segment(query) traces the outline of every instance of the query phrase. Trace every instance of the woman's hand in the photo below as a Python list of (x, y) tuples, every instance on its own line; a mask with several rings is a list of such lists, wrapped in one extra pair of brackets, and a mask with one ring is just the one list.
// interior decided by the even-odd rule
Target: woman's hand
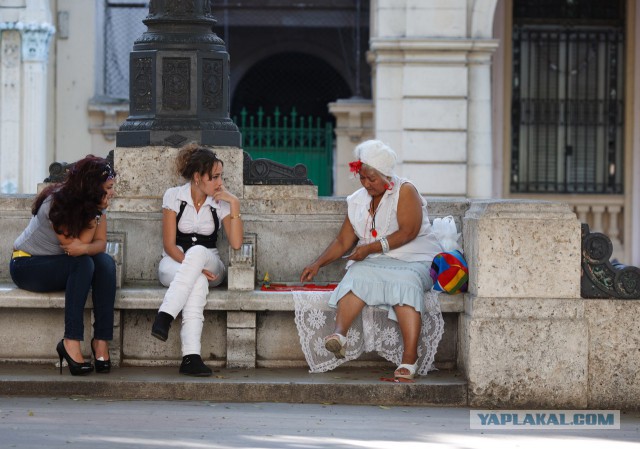
[(308, 282), (312, 281), (314, 277), (318, 274), (320, 267), (317, 263), (312, 263), (312, 264), (304, 268), (301, 275), (300, 280), (300, 282)]
[(75, 238), (67, 243), (60, 245), (67, 255), (74, 257), (80, 256), (88, 254), (88, 244), (82, 242), (79, 238)]
[(78, 237), (67, 237), (63, 234), (56, 234), (60, 243), (60, 247), (64, 250), (66, 254), (75, 257), (86, 255), (92, 256), (106, 251), (107, 229), (107, 222), (106, 215), (103, 215), (100, 221), (96, 220), (94, 226), (83, 229)]
[(237, 197), (226, 189), (222, 184), (219, 189), (214, 192), (213, 196), (214, 200), (219, 201), (223, 201), (227, 202), (231, 204), (235, 202), (240, 203)]
[(340, 231), (338, 235), (315, 261), (303, 269), (300, 279), (301, 282), (310, 281), (316, 276), (320, 268), (327, 265), (332, 262), (339, 259), (346, 251), (357, 243), (358, 239), (349, 220), (348, 216), (346, 216), (343, 223)]
[(203, 275), (207, 278), (208, 281), (213, 281), (217, 279), (218, 277), (218, 276), (207, 270), (203, 269), (202, 271)]

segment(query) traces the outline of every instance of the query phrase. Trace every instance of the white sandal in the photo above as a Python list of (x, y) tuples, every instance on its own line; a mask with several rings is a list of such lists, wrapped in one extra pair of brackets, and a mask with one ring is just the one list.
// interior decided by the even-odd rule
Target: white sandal
[[(417, 361), (413, 364), (400, 364), (396, 369), (394, 373), (394, 378), (413, 379), (415, 376), (418, 362)], [(398, 371), (402, 369), (406, 369), (409, 373), (410, 374), (398, 374)]]
[(346, 351), (345, 349), (347, 338), (339, 333), (334, 333), (324, 338), (325, 348), (329, 351), (333, 353), (336, 358), (340, 359), (345, 358)]

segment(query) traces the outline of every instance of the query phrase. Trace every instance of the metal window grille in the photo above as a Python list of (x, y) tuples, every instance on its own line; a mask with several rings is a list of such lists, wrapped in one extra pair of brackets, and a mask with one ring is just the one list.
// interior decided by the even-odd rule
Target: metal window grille
[(103, 71), (105, 96), (121, 99), (129, 99), (129, 55), (133, 47), (134, 42), (146, 31), (146, 26), (141, 22), (148, 15), (148, 1), (116, 0), (105, 1), (105, 14), (104, 41), (105, 45)]
[[(600, 193), (619, 194), (623, 192), (624, 60), (624, 29), (621, 23), (604, 23), (574, 9), (567, 10), (565, 2), (557, 2), (540, 9), (528, 9), (523, 5), (514, 5), (516, 13), (536, 15), (533, 21), (521, 21), (514, 26), (513, 35), (512, 134), (511, 191), (515, 193)], [(571, 11), (574, 21), (540, 20), (542, 15), (558, 17)], [(600, 17), (615, 15), (608, 9), (604, 9)], [(586, 12), (595, 15), (599, 13), (593, 9)]]

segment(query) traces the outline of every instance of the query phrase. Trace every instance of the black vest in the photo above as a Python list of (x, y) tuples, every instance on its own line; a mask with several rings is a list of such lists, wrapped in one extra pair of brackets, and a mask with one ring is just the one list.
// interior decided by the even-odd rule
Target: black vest
[(181, 217), (187, 204), (187, 201), (181, 201), (180, 209), (176, 219), (176, 244), (182, 247), (185, 253), (192, 247), (196, 245), (200, 245), (210, 249), (216, 248), (217, 236), (219, 225), (219, 220), (215, 208), (211, 207), (211, 210), (214, 222), (214, 232), (210, 235), (204, 235), (195, 233), (187, 234), (181, 232), (178, 228), (178, 224)]

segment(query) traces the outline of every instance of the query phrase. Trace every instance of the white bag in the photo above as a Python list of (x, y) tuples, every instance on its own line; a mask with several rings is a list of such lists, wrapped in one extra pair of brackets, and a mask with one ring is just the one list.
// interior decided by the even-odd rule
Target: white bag
[(456, 250), (463, 254), (463, 249), (459, 243), (460, 233), (458, 233), (454, 219), (451, 215), (443, 218), (434, 218), (432, 225), (432, 231), (440, 243), (443, 249), (443, 252), (450, 252)]

